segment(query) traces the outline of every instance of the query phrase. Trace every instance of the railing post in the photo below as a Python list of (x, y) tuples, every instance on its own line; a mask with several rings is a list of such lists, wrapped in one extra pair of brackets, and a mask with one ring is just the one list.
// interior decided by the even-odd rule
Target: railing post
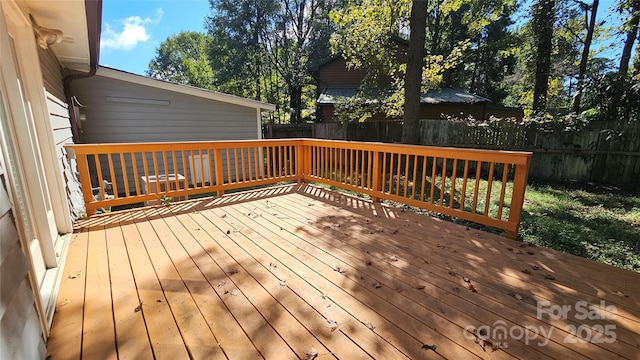
[(217, 147), (213, 149), (214, 153), (215, 169), (216, 191), (218, 197), (224, 195), (224, 191), (222, 187), (224, 183), (224, 171), (222, 159), (221, 149)]
[(515, 230), (506, 232), (507, 237), (515, 240), (518, 236), (519, 229), (526, 188), (529, 169), (531, 159), (531, 155), (527, 155), (525, 164), (520, 165), (516, 165), (513, 189), (510, 209), (508, 222), (515, 225)]
[[(97, 209), (86, 206), (94, 201), (92, 188), (89, 169), (87, 157), (87, 154), (82, 154), (78, 156), (75, 149), (71, 148), (71, 156), (76, 158), (80, 179), (81, 187), (85, 203), (86, 212), (88, 216), (95, 215)], [(99, 186), (103, 186), (100, 183)]]
[[(381, 192), (381, 186), (382, 170), (381, 168), (383, 152), (373, 151), (373, 167), (371, 177), (372, 175), (372, 191), (375, 193), (373, 194)], [(372, 195), (372, 201), (379, 203), (380, 199), (378, 196)]]

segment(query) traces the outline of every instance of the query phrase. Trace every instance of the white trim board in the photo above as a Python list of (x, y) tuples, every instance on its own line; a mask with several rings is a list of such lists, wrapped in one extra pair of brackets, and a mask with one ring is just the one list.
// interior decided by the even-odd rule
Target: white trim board
[(258, 111), (262, 110), (275, 111), (275, 105), (259, 101), (222, 93), (190, 86), (156, 79), (102, 66), (97, 69), (96, 75), (150, 87), (165, 90), (217, 101), (258, 109)]

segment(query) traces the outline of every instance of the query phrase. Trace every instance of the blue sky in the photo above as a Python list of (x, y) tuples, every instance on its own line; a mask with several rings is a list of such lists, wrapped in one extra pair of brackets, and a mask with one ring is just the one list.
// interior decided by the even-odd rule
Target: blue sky
[[(204, 21), (210, 10), (208, 0), (103, 0), (103, 19), (100, 60), (101, 65), (123, 70), (143, 75), (150, 61), (155, 55), (156, 48), (169, 36), (184, 30), (191, 31), (204, 31)], [(599, 18), (607, 21), (607, 25), (616, 24), (619, 20), (619, 15), (611, 12), (615, 0), (602, 0), (598, 12)], [(609, 39), (608, 44), (614, 48), (607, 50), (604, 54), (616, 58), (621, 50), (623, 39)], [(595, 44), (601, 46), (607, 44)]]
[(184, 30), (193, 31), (204, 31), (205, 18), (209, 13), (209, 4), (207, 0), (103, 0), (103, 18), (100, 57), (100, 65), (123, 70), (143, 75), (150, 61), (155, 55), (156, 48), (169, 36)]

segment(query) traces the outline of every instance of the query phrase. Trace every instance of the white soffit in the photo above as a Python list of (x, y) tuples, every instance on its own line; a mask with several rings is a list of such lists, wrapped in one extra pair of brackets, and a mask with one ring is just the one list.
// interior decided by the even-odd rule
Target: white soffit
[(38, 25), (47, 28), (61, 30), (64, 36), (62, 42), (51, 46), (50, 48), (64, 67), (75, 70), (84, 71), (88, 71), (90, 62), (89, 41), (87, 31), (87, 23), (84, 0), (22, 0), (26, 5)]

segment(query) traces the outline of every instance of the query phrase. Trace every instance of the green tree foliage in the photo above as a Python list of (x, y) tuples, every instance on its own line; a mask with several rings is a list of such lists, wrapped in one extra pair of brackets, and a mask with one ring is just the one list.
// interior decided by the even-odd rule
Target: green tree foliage
[(211, 38), (202, 33), (194, 32), (182, 32), (176, 35), (172, 35), (163, 42), (156, 51), (156, 55), (150, 63), (147, 71), (147, 75), (154, 78), (209, 89), (214, 89), (214, 73), (208, 58), (209, 49), (211, 42)]

